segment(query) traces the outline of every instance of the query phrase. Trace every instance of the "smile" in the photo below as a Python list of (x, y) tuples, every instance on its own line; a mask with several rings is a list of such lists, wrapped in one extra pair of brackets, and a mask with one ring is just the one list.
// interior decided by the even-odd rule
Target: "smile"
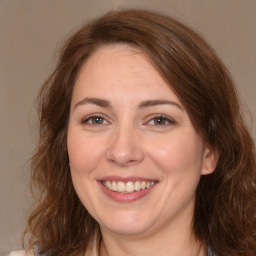
[(112, 191), (122, 193), (133, 193), (142, 190), (148, 189), (155, 185), (157, 183), (154, 181), (130, 181), (126, 182), (120, 181), (115, 181), (105, 180), (107, 181), (102, 181), (102, 185), (106, 188)]

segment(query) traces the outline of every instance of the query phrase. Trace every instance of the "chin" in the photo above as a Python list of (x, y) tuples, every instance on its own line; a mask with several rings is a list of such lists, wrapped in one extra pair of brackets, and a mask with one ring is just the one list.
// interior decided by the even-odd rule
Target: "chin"
[(145, 233), (152, 226), (153, 222), (153, 221), (148, 220), (144, 217), (145, 218), (138, 218), (138, 216), (134, 217), (135, 216), (128, 216), (124, 217), (122, 216), (118, 216), (120, 217), (115, 217), (110, 220), (112, 221), (107, 222), (99, 222), (101, 229), (108, 230), (114, 233), (116, 233), (122, 235), (139, 235)]
[[(119, 223), (117, 224), (119, 225), (104, 226), (104, 229), (106, 229), (112, 232), (120, 235), (129, 236), (138, 236), (144, 234), (148, 229), (148, 227), (140, 225), (135, 225), (138, 223), (134, 223), (134, 225), (130, 225)], [(101, 226), (100, 226), (101, 228), (103, 227)]]

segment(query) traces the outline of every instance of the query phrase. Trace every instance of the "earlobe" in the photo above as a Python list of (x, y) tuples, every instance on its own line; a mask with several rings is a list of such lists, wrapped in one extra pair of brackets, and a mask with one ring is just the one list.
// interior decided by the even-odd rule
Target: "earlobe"
[(202, 170), (201, 175), (207, 175), (213, 173), (215, 171), (218, 161), (218, 155), (216, 151), (209, 147), (206, 147), (204, 151), (203, 160)]

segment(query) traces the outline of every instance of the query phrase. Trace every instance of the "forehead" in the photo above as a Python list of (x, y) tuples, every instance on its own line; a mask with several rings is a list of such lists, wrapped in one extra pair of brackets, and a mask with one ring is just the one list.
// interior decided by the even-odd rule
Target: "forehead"
[(119, 44), (117, 45), (110, 45), (99, 48), (84, 64), (81, 69), (74, 87), (73, 98), (85, 97), (108, 97), (112, 98), (117, 95), (123, 99), (121, 100), (132, 98), (136, 96), (136, 99), (141, 100), (154, 97), (161, 98), (166, 98), (178, 100), (171, 87), (163, 78), (152, 64), (148, 57), (137, 48), (124, 44)]

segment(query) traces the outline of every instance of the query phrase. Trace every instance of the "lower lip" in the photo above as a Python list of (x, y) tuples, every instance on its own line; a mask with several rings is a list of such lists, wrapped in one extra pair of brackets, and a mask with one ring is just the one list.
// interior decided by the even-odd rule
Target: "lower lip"
[(106, 188), (101, 182), (98, 182), (101, 188), (106, 195), (115, 201), (120, 202), (131, 202), (136, 201), (144, 197), (152, 191), (152, 190), (156, 185), (156, 184), (153, 186), (147, 189), (136, 191), (131, 193), (127, 193), (115, 192)]

